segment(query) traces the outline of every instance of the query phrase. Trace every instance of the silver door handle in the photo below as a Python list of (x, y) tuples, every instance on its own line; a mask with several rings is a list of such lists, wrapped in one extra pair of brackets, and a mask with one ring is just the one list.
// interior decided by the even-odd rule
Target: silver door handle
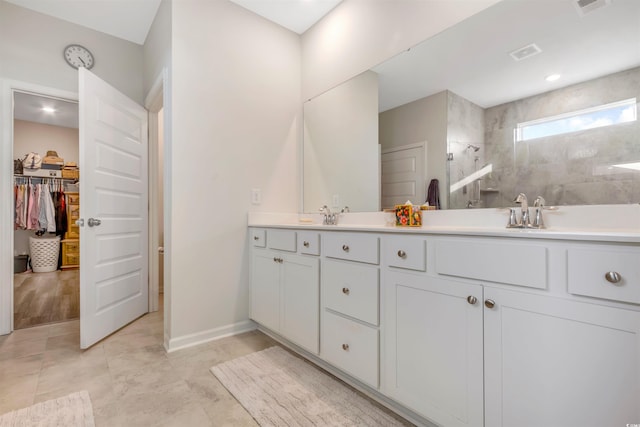
[(87, 222), (87, 225), (90, 227), (98, 226), (101, 224), (101, 220), (93, 218), (89, 218)]

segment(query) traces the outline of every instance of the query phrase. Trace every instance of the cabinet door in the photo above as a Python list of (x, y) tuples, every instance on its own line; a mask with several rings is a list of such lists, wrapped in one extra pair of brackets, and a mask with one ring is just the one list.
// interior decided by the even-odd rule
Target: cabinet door
[(319, 259), (294, 255), (287, 255), (282, 263), (281, 278), (282, 293), (281, 322), (281, 332), (283, 336), (309, 351), (318, 354), (319, 350)]
[(277, 332), (280, 330), (279, 320), (280, 304), (280, 264), (279, 260), (283, 257), (275, 252), (264, 250), (255, 250), (252, 252), (251, 285), (250, 289), (251, 295), (251, 318), (262, 325)]
[(388, 395), (423, 416), (444, 426), (483, 426), (483, 333), (482, 286), (452, 280), (387, 270), (384, 275), (385, 301), (384, 346), (385, 356), (384, 365), (385, 379), (384, 388)]
[(494, 427), (560, 426), (569, 427), (623, 426), (640, 422), (640, 313), (557, 298), (489, 288), (485, 288), (485, 299), (495, 301), (493, 308), (485, 308), (485, 355), (486, 425)]

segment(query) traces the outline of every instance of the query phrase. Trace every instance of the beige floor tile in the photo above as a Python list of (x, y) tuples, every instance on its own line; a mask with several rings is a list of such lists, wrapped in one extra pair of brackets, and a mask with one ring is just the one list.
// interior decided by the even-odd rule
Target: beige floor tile
[(0, 343), (0, 361), (4, 361), (10, 359), (20, 358), (44, 353), (46, 347), (47, 337), (41, 338), (19, 340), (10, 340), (8, 339)]
[(60, 335), (66, 335), (72, 333), (76, 333), (79, 337), (80, 329), (80, 320), (73, 320), (71, 321), (67, 321), (48, 325), (49, 331), (49, 337), (54, 337)]
[(39, 373), (32, 374), (9, 378), (3, 378), (1, 382), (0, 393), (0, 414), (25, 407), (33, 404), (38, 382)]
[[(33, 374), (39, 374), (43, 364), (44, 354), (36, 354), (28, 356), (12, 359), (11, 362), (0, 363), (0, 376), (3, 380)], [(0, 394), (3, 392), (0, 389)]]
[(143, 330), (138, 330), (130, 333), (121, 334), (116, 333), (106, 338), (103, 342), (103, 344), (107, 358), (109, 358), (123, 354), (131, 353), (136, 350), (155, 345), (161, 345), (163, 341)]

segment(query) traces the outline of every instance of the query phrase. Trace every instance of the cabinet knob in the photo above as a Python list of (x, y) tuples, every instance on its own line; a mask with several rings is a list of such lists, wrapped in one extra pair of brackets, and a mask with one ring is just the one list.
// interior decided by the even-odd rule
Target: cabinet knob
[(348, 252), (349, 250), (349, 246), (345, 244), (345, 245), (342, 246), (343, 251)]
[(342, 344), (342, 348), (344, 351), (348, 351), (349, 349), (349, 345), (347, 344)]
[(467, 298), (467, 302), (472, 305), (475, 305), (477, 302), (477, 298), (475, 296), (469, 295)]
[(398, 250), (397, 254), (398, 256), (399, 257), (403, 259), (406, 258), (406, 252), (402, 250)]
[(308, 248), (310, 245), (311, 244), (307, 241), (304, 241), (303, 244), (304, 247)]
[(259, 238), (258, 236), (254, 236), (253, 238), (255, 242), (256, 241), (260, 239)]
[(618, 283), (622, 280), (622, 276), (617, 272), (613, 271), (610, 271), (605, 274), (605, 279), (609, 282), (614, 284)]
[(345, 287), (342, 288), (342, 293), (346, 295), (349, 295), (350, 293), (350, 292), (349, 288)]
[(487, 299), (484, 304), (485, 304), (486, 307), (491, 309), (492, 308), (495, 306), (495, 301), (491, 300), (492, 299)]

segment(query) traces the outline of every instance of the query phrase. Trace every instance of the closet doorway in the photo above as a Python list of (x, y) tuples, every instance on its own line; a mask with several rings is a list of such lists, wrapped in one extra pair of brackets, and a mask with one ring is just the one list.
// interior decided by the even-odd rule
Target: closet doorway
[(16, 90), (13, 94), (13, 159), (21, 161), (31, 154), (30, 163), (14, 162), (14, 225), (13, 240), (14, 260), (13, 293), (13, 320), (14, 330), (45, 324), (78, 319), (80, 315), (80, 283), (79, 230), (75, 223), (79, 216), (79, 148), (78, 105), (76, 101)]

